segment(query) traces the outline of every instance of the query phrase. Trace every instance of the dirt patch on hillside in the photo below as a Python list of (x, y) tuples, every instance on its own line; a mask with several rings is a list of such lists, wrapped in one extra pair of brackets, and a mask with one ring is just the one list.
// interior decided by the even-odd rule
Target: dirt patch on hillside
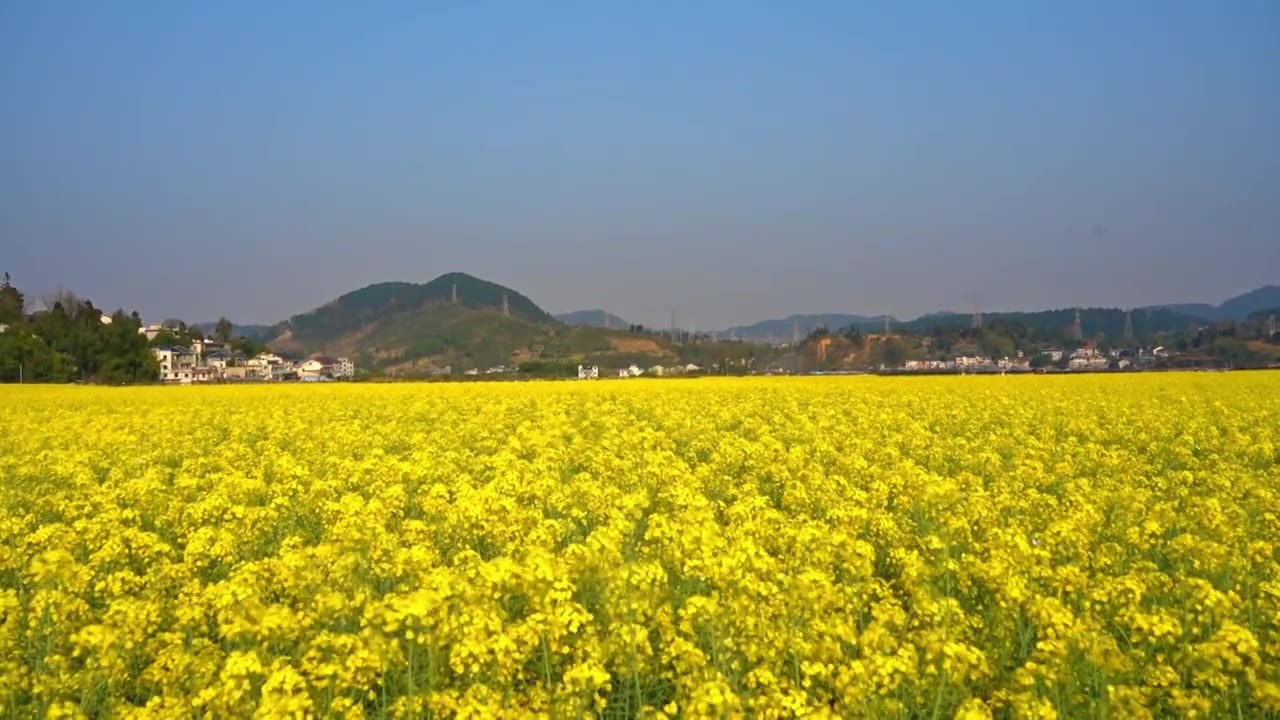
[(301, 352), (301, 345), (293, 337), (291, 329), (286, 328), (281, 334), (274, 339), (266, 343), (268, 347), (277, 352), (296, 353)]
[(610, 337), (609, 342), (612, 351), (631, 353), (640, 353), (656, 355), (661, 355), (666, 354), (659, 344), (651, 339), (639, 337), (634, 338), (626, 337)]

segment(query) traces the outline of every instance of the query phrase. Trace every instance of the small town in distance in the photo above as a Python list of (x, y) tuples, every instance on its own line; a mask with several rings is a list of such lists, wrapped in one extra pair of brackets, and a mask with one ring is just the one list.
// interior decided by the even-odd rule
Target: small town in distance
[(1128, 309), (1082, 308), (1021, 312), (935, 313), (904, 322), (888, 316), (799, 315), (711, 332), (682, 329), (673, 313), (670, 327), (658, 329), (632, 323), (601, 309), (552, 316), (518, 291), (462, 273), (448, 273), (424, 284), (393, 282), (368, 286), (275, 325), (235, 326), (229, 319), (191, 324), (175, 319), (146, 324), (137, 313), (103, 313), (88, 300), (63, 289), (32, 300), (7, 279), (0, 289), (0, 382), (58, 382), (195, 384), (421, 380), (618, 379), (689, 377), (713, 375), (968, 374), (1123, 372), (1183, 369), (1250, 369), (1280, 366), (1280, 286), (1264, 286), (1217, 305), (1168, 305)]

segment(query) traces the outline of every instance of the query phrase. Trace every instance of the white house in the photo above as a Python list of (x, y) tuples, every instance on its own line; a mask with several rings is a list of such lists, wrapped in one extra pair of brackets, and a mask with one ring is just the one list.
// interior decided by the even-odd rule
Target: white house
[(221, 379), (221, 372), (216, 368), (202, 365), (198, 365), (191, 370), (191, 382), (196, 383), (208, 383), (217, 381)]
[(315, 380), (323, 378), (330, 378), (334, 377), (334, 371), (337, 361), (333, 358), (322, 356), (318, 356), (310, 359), (301, 364), (298, 368), (299, 377), (303, 380)]
[(284, 380), (296, 378), (297, 369), (294, 363), (274, 353), (264, 352), (248, 360), (245, 364), (250, 370), (250, 374), (259, 379), (268, 380)]
[(192, 350), (196, 353), (201, 356), (224, 350), (225, 346), (223, 344), (207, 338), (192, 339)]
[(205, 364), (220, 371), (224, 371), (229, 367), (235, 367), (246, 363), (243, 354), (238, 352), (230, 352), (219, 350), (207, 354), (204, 358)]
[(188, 348), (177, 346), (179, 347), (164, 347), (154, 348), (152, 352), (160, 366), (160, 379), (166, 383), (189, 384), (194, 380), (195, 370), (197, 366), (197, 356)]
[(598, 366), (588, 366), (578, 365), (578, 379), (599, 379), (599, 370)]
[(355, 377), (355, 366), (353, 361), (348, 358), (341, 357), (336, 359), (332, 372), (335, 379), (350, 379)]
[(1110, 364), (1110, 360), (1106, 357), (1102, 355), (1095, 355), (1083, 357), (1073, 355), (1069, 362), (1068, 368), (1078, 370), (1100, 370), (1107, 369)]

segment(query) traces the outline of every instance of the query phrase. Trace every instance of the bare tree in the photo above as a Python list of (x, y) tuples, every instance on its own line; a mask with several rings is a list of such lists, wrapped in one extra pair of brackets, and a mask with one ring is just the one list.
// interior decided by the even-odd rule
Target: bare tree
[(75, 311), (82, 302), (82, 301), (72, 290), (60, 287), (55, 290), (46, 293), (41, 296), (41, 301), (45, 310), (52, 310), (56, 305), (60, 303), (66, 312), (71, 313)]

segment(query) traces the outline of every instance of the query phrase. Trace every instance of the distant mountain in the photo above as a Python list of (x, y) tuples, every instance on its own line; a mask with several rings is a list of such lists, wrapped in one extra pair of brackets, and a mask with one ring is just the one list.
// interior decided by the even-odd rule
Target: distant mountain
[(536, 359), (572, 362), (588, 359), (604, 365), (616, 357), (668, 356), (668, 348), (653, 339), (631, 336), (625, 332), (577, 326), (565, 327), (524, 295), (512, 289), (462, 273), (449, 273), (424, 284), (404, 282), (383, 282), (348, 293), (312, 311), (298, 315), (272, 328), (268, 345), (280, 352), (296, 355), (322, 353), (355, 357), (358, 366), (368, 369), (388, 369), (404, 375), (446, 365), (456, 370), (509, 366)]
[(583, 310), (555, 315), (555, 319), (567, 325), (577, 325), (597, 327), (606, 327), (604, 318), (608, 317), (607, 328), (626, 329), (632, 324), (618, 316), (601, 309)]
[(1222, 314), (1218, 306), (1202, 303), (1184, 303), (1180, 304), (1174, 304), (1147, 306), (1140, 308), (1145, 311), (1158, 310), (1165, 310), (1184, 314), (1206, 320), (1216, 320), (1222, 318)]
[[(850, 326), (858, 326), (864, 334), (878, 334), (884, 326), (884, 315), (872, 317), (842, 314), (815, 314), (811, 315), (793, 315), (783, 319), (771, 320), (724, 331), (744, 340), (789, 342), (797, 330), (802, 337), (821, 324), (834, 332)], [(1074, 307), (1046, 311), (986, 313), (982, 316), (984, 324), (989, 327), (1005, 323), (1016, 323), (1046, 335), (1064, 332), (1073, 325), (1076, 313)], [(1180, 331), (1205, 322), (1205, 317), (1165, 308), (1135, 310), (1128, 313), (1135, 335), (1145, 337), (1155, 333)], [(1101, 334), (1111, 338), (1123, 338), (1127, 310), (1118, 308), (1082, 308), (1080, 312), (1082, 333), (1088, 338)], [(968, 328), (973, 320), (970, 314), (943, 311), (926, 314), (912, 320), (897, 320), (890, 317), (892, 330), (913, 333), (928, 333), (941, 328)]]
[(1273, 308), (1280, 306), (1280, 286), (1274, 285), (1266, 285), (1225, 301), (1218, 306), (1220, 311), (1231, 319), (1241, 320), (1256, 312)]
[[(883, 326), (884, 315), (870, 317), (850, 314), (826, 313), (824, 314), (795, 314), (785, 318), (761, 321), (751, 325), (731, 327), (723, 331), (723, 334), (745, 340), (790, 340), (796, 332), (804, 336), (821, 325), (833, 331), (852, 325), (858, 325), (869, 331), (874, 327)], [(890, 322), (896, 322), (892, 317)]]
[[(1218, 306), (1201, 303), (1156, 305), (1140, 308), (1133, 314), (1135, 325), (1141, 324), (1159, 332), (1183, 330), (1196, 321), (1233, 320), (1243, 321), (1252, 315), (1280, 306), (1280, 286), (1267, 285), (1227, 300)], [(834, 331), (855, 324), (865, 332), (873, 333), (884, 324), (884, 316), (867, 316), (833, 313), (818, 314), (796, 314), (780, 319), (767, 320), (748, 325), (729, 328), (723, 333), (746, 340), (789, 341), (797, 330), (803, 335), (820, 325)], [(1045, 327), (1071, 324), (1074, 319), (1074, 308), (1044, 311), (991, 313), (984, 314), (984, 319), (1003, 318)], [(895, 328), (916, 332), (927, 330), (931, 326), (952, 326), (971, 322), (971, 314), (939, 310), (905, 322), (890, 318)], [(1122, 335), (1125, 309), (1090, 308), (1082, 311), (1082, 322), (1088, 335), (1090, 325), (1117, 337)]]
[(1183, 313), (1208, 320), (1244, 320), (1254, 313), (1280, 305), (1280, 285), (1266, 285), (1229, 299), (1216, 306), (1202, 303), (1186, 304), (1177, 304), (1150, 306), (1142, 309), (1165, 309)]

